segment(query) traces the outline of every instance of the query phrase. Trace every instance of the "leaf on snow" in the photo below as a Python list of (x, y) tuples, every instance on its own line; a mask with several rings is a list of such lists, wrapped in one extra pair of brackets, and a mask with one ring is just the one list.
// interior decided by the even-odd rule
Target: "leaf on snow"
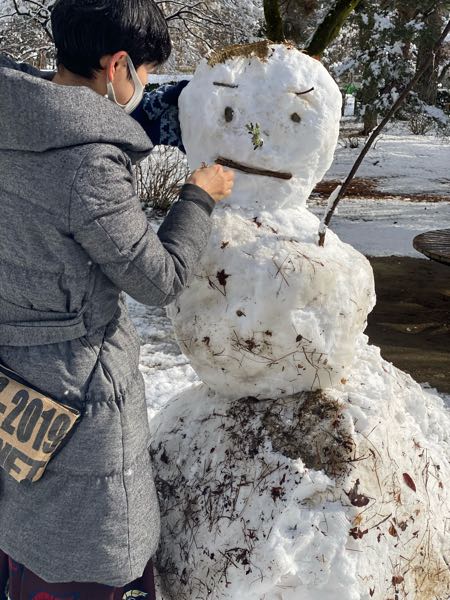
[(352, 529), (351, 527), (349, 534), (355, 539), (361, 539), (364, 535), (368, 533), (368, 529), (362, 530), (358, 527), (353, 527)]
[(396, 529), (393, 524), (391, 524), (388, 530), (389, 534), (394, 537), (398, 537), (398, 534)]
[(226, 286), (227, 280), (227, 279), (231, 276), (227, 274), (226, 275), (225, 270), (222, 270), (218, 272), (216, 276), (218, 280), (220, 285), (224, 287)]
[(358, 478), (353, 487), (349, 492), (345, 492), (349, 498), (352, 505), (355, 506), (361, 507), (365, 506), (369, 504), (370, 500), (367, 496), (358, 493), (358, 489), (360, 482)]
[(416, 492), (416, 487), (414, 482), (410, 475), (407, 473), (403, 473), (403, 478), (406, 484), (415, 492)]

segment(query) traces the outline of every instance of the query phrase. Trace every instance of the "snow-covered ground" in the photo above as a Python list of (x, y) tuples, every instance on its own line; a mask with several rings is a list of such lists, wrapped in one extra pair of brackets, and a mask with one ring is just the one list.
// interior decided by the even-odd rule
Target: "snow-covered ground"
[[(412, 246), (413, 237), (425, 231), (440, 228), (450, 228), (450, 140), (429, 135), (417, 136), (409, 133), (405, 125), (395, 124), (379, 137), (360, 167), (357, 177), (375, 181), (378, 190), (392, 194), (405, 194), (403, 199), (343, 198), (330, 226), (341, 238), (366, 255), (375, 256), (386, 256), (393, 255), (422, 257)], [(324, 180), (344, 180), (362, 149), (363, 141), (358, 148), (349, 148), (344, 134), (335, 153), (335, 159)], [(427, 194), (448, 196), (449, 202), (424, 202), (408, 201), (408, 195)], [(312, 198), (309, 207), (315, 214), (322, 216), (327, 201)]]
[[(425, 258), (413, 248), (413, 237), (427, 230), (450, 228), (450, 202), (431, 203), (427, 202), (410, 202), (402, 200), (354, 199), (348, 199), (344, 198), (338, 208), (338, 213), (334, 215), (330, 228), (344, 241), (350, 244), (367, 256), (409, 256), (420, 258)], [(314, 199), (309, 204), (311, 212), (321, 217), (326, 209), (326, 201)], [(450, 183), (448, 187), (450, 192)]]
[(147, 307), (128, 297), (130, 314), (142, 339), (141, 354), (141, 370), (145, 378), (148, 416), (150, 420), (173, 395), (187, 387), (199, 379), (189, 364), (188, 360), (182, 355), (175, 340), (172, 325), (167, 316), (164, 308), (152, 307)]
[[(378, 183), (378, 189), (385, 192), (397, 194), (420, 194), (424, 193), (450, 195), (450, 138), (440, 138), (430, 134), (426, 135), (412, 135), (404, 124), (397, 123), (384, 130), (371, 149), (359, 169), (357, 177), (376, 179)], [(359, 148), (349, 148), (343, 133), (335, 155), (335, 159), (325, 178), (326, 180), (346, 178), (365, 142), (362, 137)], [(345, 131), (343, 122), (341, 132)], [(345, 128), (350, 127), (346, 122)]]

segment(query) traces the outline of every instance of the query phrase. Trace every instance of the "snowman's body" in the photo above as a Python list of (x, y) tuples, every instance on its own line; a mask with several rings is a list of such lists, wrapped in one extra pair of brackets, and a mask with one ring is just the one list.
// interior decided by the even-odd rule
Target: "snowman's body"
[(300, 391), (334, 386), (344, 377), (353, 358), (356, 338), (364, 329), (368, 310), (373, 304), (373, 277), (367, 259), (329, 232), (325, 249), (317, 245), (318, 219), (305, 208), (294, 205), (271, 212), (228, 208), (218, 209), (214, 217), (213, 230), (207, 249), (191, 284), (170, 311), (180, 346), (203, 381), (215, 390), (229, 397), (249, 396), (271, 398), (294, 394)]
[(204, 384), (192, 386), (169, 402), (152, 421), (152, 453), (161, 507), (161, 541), (156, 560), (166, 600), (443, 600), (450, 598), (450, 497), (448, 492), (450, 419), (439, 397), (424, 393), (413, 380), (384, 361), (362, 333), (375, 300), (372, 269), (366, 258), (328, 231), (324, 248), (318, 247), (319, 220), (307, 210), (306, 199), (330, 166), (337, 140), (341, 101), (339, 90), (322, 65), (291, 47), (268, 46), (266, 55), (252, 58), (236, 56), (212, 66), (202, 63), (180, 98), (183, 137), (192, 169), (220, 157), (271, 172), (263, 176), (237, 171), (234, 194), (215, 209), (210, 243), (189, 286), (169, 310), (180, 345)]

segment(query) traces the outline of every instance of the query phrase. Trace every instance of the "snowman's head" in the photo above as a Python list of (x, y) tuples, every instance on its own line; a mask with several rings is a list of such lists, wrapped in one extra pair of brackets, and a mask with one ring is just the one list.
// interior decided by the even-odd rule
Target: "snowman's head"
[(278, 195), (277, 206), (295, 193), (296, 202), (303, 203), (331, 165), (338, 136), (342, 99), (338, 86), (322, 64), (291, 45), (262, 42), (255, 44), (233, 46), (200, 63), (190, 84), (183, 90), (179, 101), (182, 135), (190, 167), (196, 169), (204, 162), (211, 164), (217, 161), (236, 169), (236, 185), (232, 198), (244, 205), (242, 197), (258, 199), (260, 206), (274, 203), (274, 194)]

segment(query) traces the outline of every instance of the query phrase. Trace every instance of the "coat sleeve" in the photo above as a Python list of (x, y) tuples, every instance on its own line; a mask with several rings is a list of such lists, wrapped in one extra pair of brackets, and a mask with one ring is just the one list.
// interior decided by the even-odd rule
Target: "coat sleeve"
[(113, 146), (100, 145), (85, 157), (75, 177), (72, 188), (69, 222), (70, 233), (105, 274), (116, 286), (143, 304), (164, 306), (171, 303), (187, 284), (206, 246), (211, 230), (211, 214), (216, 202), (204, 190), (193, 184), (185, 184), (181, 191), (180, 198), (176, 201), (156, 234), (150, 226), (134, 189), (130, 160), (121, 150)]

